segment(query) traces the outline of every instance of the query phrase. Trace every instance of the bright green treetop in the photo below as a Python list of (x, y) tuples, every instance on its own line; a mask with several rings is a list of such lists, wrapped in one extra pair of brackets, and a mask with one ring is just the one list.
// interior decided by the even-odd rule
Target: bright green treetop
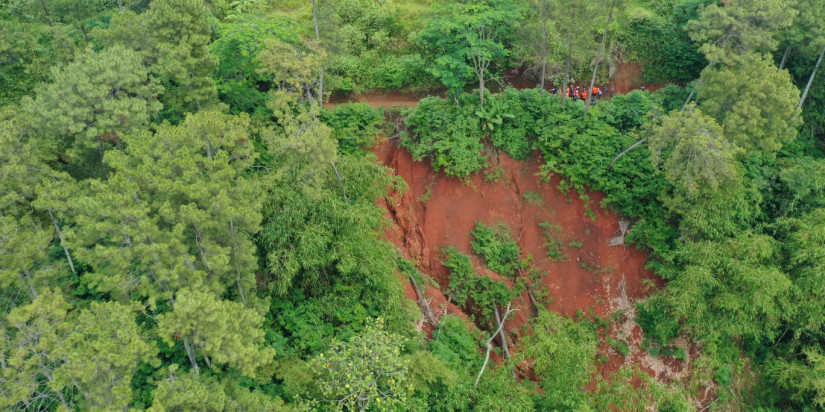
[(106, 44), (121, 44), (141, 53), (145, 65), (154, 73), (158, 75), (166, 90), (161, 98), (166, 112), (178, 119), (186, 112), (193, 112), (214, 106), (218, 103), (216, 88), (212, 77), (218, 62), (208, 51), (212, 29), (209, 18), (209, 12), (202, 0), (154, 0), (148, 11), (138, 15), (128, 10), (113, 17), (111, 28), (97, 32)]
[(63, 360), (63, 364), (55, 372), (56, 380), (66, 386), (75, 386), (86, 402), (85, 408), (95, 409), (126, 408), (132, 400), (131, 381), (139, 362), (158, 362), (155, 358), (156, 350), (153, 344), (143, 339), (135, 321), (136, 313), (131, 307), (114, 302), (92, 302), (90, 308), (82, 310), (72, 320), (72, 330), (61, 343), (55, 352), (57, 357)]
[(258, 377), (260, 368), (270, 364), (274, 359), (275, 353), (272, 348), (264, 347), (264, 332), (262, 328), (264, 318), (254, 310), (245, 308), (243, 304), (217, 298), (211, 293), (183, 289), (175, 295), (174, 311), (158, 316), (158, 326), (162, 337), (169, 345), (173, 345), (176, 338), (188, 338), (195, 348), (196, 353), (207, 360), (207, 365), (227, 366), (239, 369), (245, 376)]
[(543, 393), (541, 405), (544, 410), (587, 410), (587, 395), (583, 388), (592, 378), (598, 342), (596, 334), (583, 323), (579, 323), (548, 310), (542, 310), (532, 324), (533, 334), (524, 336), (523, 355), (530, 363), (537, 375), (542, 377), (540, 383)]
[(515, 26), (521, 18), (521, 14), (516, 4), (510, 0), (472, 0), (467, 2), (457, 3), (451, 2), (444, 5), (439, 14), (428, 22), (427, 28), (420, 34), (420, 43), (438, 55), (434, 66), (429, 69), (430, 73), (441, 81), (454, 94), (460, 93), (473, 77), (479, 84), (480, 101), (483, 105), (484, 86), (489, 76), (504, 68), (498, 65), (509, 55), (507, 48), (512, 37)]
[(702, 82), (698, 88), (700, 109), (706, 114), (716, 118), (723, 127), (725, 136), (732, 142), (749, 154), (759, 154), (772, 159), (782, 146), (796, 139), (796, 127), (800, 124), (799, 111), (796, 107), (800, 93), (791, 81), (790, 75), (785, 71), (778, 71), (772, 62), (757, 54), (751, 53), (733, 58), (733, 66), (707, 67), (702, 74)]
[(728, 62), (731, 57), (738, 54), (771, 52), (779, 45), (775, 37), (782, 30), (791, 26), (797, 13), (795, 9), (788, 7), (788, 0), (748, 0), (746, 1), (729, 1), (722, 5), (713, 3), (702, 9), (700, 19), (689, 22), (688, 28), (691, 39), (701, 45), (700, 50), (710, 62)]
[(315, 358), (311, 363), (318, 377), (318, 382), (322, 396), (318, 401), (331, 403), (339, 408), (363, 411), (368, 409), (381, 411), (392, 410), (403, 403), (410, 390), (408, 386), (408, 361), (400, 355), (405, 340), (400, 336), (384, 331), (383, 323), (379, 318), (374, 324), (368, 325), (363, 332), (347, 341), (336, 341), (328, 351)]
[(98, 52), (88, 49), (72, 62), (53, 70), (53, 82), (42, 85), (36, 89), (36, 97), (23, 99), (23, 110), (32, 116), (32, 129), (44, 139), (60, 141), (69, 159), (75, 159), (84, 151), (93, 150), (113, 144), (121, 147), (124, 135), (136, 134), (143, 131), (161, 107), (156, 98), (161, 89), (148, 75), (148, 71), (141, 63), (140, 56), (135, 52), (122, 47), (114, 47)]

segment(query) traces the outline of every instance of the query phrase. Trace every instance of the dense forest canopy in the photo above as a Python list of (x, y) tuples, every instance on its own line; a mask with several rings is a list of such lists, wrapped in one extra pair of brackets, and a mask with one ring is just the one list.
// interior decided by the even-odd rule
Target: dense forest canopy
[[(825, 410), (825, 72), (825, 1), (819, 0), (0, 0), (0, 408), (7, 410), (345, 410), (349, 411), (706, 410)], [(540, 159), (544, 179), (561, 176), (560, 190), (577, 192), (588, 208), (605, 207), (630, 223), (626, 243), (647, 253), (647, 265), (663, 280), (650, 295), (605, 318), (584, 310), (572, 317), (549, 310), (541, 274), (506, 224), (478, 222), (470, 235), (472, 256), (446, 243), (439, 258), (449, 274), (449, 283), (440, 285), (382, 234), (389, 223), (380, 200), (404, 191), (407, 184), (369, 150), (384, 138), (449, 178), (497, 180), (493, 158), (502, 152), (517, 160)], [(645, 349), (654, 357), (691, 361), (680, 380), (658, 380), (630, 361), (609, 376), (600, 372), (613, 356), (626, 352), (628, 343), (609, 334), (609, 325), (632, 312), (643, 331)], [(325, 105), (370, 92), (428, 95), (410, 109), (362, 104)], [(642, 82), (659, 90), (613, 93), (617, 71), (628, 64), (639, 68)], [(557, 225), (543, 224), (548, 259), (561, 262), (576, 240), (561, 240)], [(437, 288), (464, 317), (431, 308), (421, 289)], [(590, 189), (605, 195), (601, 204), (588, 203)], [(507, 322), (516, 315), (524, 319), (518, 329)]]

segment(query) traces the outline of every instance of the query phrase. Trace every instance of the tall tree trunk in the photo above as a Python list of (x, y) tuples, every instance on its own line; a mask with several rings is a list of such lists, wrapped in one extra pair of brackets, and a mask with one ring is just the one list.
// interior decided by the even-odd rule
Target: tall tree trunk
[(478, 75), (479, 83), (480, 107), (483, 107), (484, 101), (484, 86), (485, 88), (484, 70), (480, 71)]
[(340, 174), (334, 162), (335, 161), (330, 161), (331, 164), (338, 181), (343, 193), (343, 198), (344, 196), (345, 203), (349, 203), (348, 197), (345, 188)]
[[(313, 21), (317, 45), (319, 52), (321, 49), (321, 43), (319, 27), (318, 21), (317, 0), (313, 0), (312, 5)], [(324, 69), (323, 62), (320, 69), (319, 79), (319, 83), (318, 98), (322, 105), (324, 98)]]
[(44, 11), (44, 14), (47, 20), (47, 22), (50, 27), (54, 25), (52, 21), (50, 12), (48, 8), (45, 0), (40, 0), (41, 5)]
[[(505, 334), (503, 328), (503, 321), (501, 320), (497, 305), (494, 305), (494, 313), (496, 322), (499, 329), (499, 334), (502, 345), (504, 351), (508, 361), (512, 361), (511, 355), (508, 346)], [(515, 378), (515, 370), (511, 368), (511, 373)]]
[(124, 7), (122, 1), (123, 0), (117, 0), (117, 4), (121, 13), (124, 11)]
[(786, 49), (781, 60), (778, 70), (780, 71), (784, 68), (787, 61), (791, 52), (793, 45), (789, 44)]
[(29, 291), (31, 299), (34, 300), (36, 299), (38, 295), (34, 287), (32, 277), (28, 270), (23, 270), (19, 275), (20, 280), (24, 287)]
[(62, 232), (56, 219), (51, 209), (48, 211), (54, 226), (60, 242), (60, 244), (63, 249), (69, 263), (72, 273), (76, 275), (77, 273), (70, 253), (65, 243), (65, 240), (63, 236)]
[(613, 17), (616, 0), (612, 1), (609, 14), (607, 21), (601, 42), (600, 48), (596, 58), (594, 70), (589, 87), (586, 92), (588, 97), (586, 100), (584, 115), (587, 116), (593, 99), (592, 92), (595, 84), (597, 73), (604, 49), (608, 30)]
[(641, 144), (647, 141), (649, 139), (646, 137), (639, 140), (626, 149), (620, 153), (610, 162), (609, 167), (608, 169), (611, 170), (615, 162), (627, 153), (629, 152)]
[(412, 284), (418, 297), (418, 302), (421, 310), (426, 319), (435, 327), (438, 323), (427, 301), (425, 296), (419, 286), (414, 276), (408, 276), (408, 277)]
[(825, 56), (825, 46), (823, 49), (819, 56), (819, 57), (811, 75), (804, 91), (798, 104), (797, 109), (801, 109), (807, 97), (808, 93), (823, 59), (823, 56)]
[(692, 89), (681, 110), (684, 111), (692, 99), (702, 79), (701, 76), (700, 77), (694, 85)]
[(195, 375), (199, 375), (199, 367), (195, 355), (194, 351), (189, 342), (187, 337), (183, 337), (183, 344)]
[(88, 43), (89, 41), (88, 35), (87, 31), (85, 27), (85, 22), (80, 22), (79, 24), (79, 28), (80, 28), (84, 37), (85, 42)]
[(569, 47), (568, 53), (565, 60), (564, 77), (562, 92), (561, 97), (563, 105), (566, 104), (568, 84), (569, 80), (570, 63), (572, 51), (572, 44)]
[(484, 362), (478, 374), (474, 383), (474, 387), (477, 387), (480, 380), (487, 366), (489, 361), (490, 353), (492, 350), (492, 342), (495, 338), (501, 331), (504, 323), (507, 317), (514, 310), (511, 310), (511, 304), (509, 301), (504, 314), (498, 328), (490, 337), (486, 342), (486, 348), (487, 348)]
[(541, 88), (544, 92), (545, 86), (547, 67), (547, 61), (549, 52), (547, 46), (548, 38), (547, 25), (547, 21), (548, 17), (546, 11), (546, 0), (541, 0), (540, 6), (542, 13), (542, 56), (541, 79)]

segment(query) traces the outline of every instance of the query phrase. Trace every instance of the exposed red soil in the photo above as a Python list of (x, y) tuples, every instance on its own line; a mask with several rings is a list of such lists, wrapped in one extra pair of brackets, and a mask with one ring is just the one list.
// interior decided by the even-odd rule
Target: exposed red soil
[[(472, 256), (470, 233), (478, 220), (487, 224), (506, 222), (524, 253), (530, 254), (536, 267), (545, 274), (544, 284), (553, 300), (549, 307), (558, 312), (572, 315), (578, 310), (593, 308), (598, 316), (610, 315), (610, 301), (621, 296), (619, 284), (624, 278), (627, 299), (646, 297), (645, 278), (655, 286), (660, 280), (645, 268), (645, 254), (633, 248), (608, 246), (609, 240), (619, 234), (619, 223), (615, 216), (598, 206), (603, 196), (597, 193), (590, 194), (595, 221), (587, 216), (584, 202), (573, 192), (565, 194), (556, 189), (560, 179), (556, 176), (547, 184), (537, 177), (541, 163), (537, 156), (524, 163), (516, 161), (503, 153), (494, 159), (505, 172), (497, 183), (485, 182), (481, 174), (474, 175), (469, 183), (434, 172), (428, 162), (414, 162), (408, 152), (392, 143), (382, 143), (374, 149), (380, 160), (408, 183), (410, 189), (386, 205), (393, 225), (386, 234), (409, 258), (418, 262), (420, 270), (429, 275), (445, 289), (448, 284), (448, 269), (441, 265), (440, 250), (444, 245), (451, 245)], [(546, 257), (541, 221), (559, 225), (568, 260), (554, 263)], [(542, 197), (543, 206), (525, 200), (524, 194), (529, 191)], [(476, 262), (480, 272), (495, 277), (499, 276), (486, 270), (480, 262)], [(581, 247), (570, 246), (570, 242), (581, 243)], [(530, 312), (526, 306), (522, 312)]]
[[(486, 182), (480, 173), (466, 182), (434, 172), (428, 161), (415, 162), (408, 151), (391, 142), (382, 142), (373, 148), (380, 162), (389, 167), (408, 184), (409, 189), (381, 201), (392, 223), (384, 235), (402, 251), (405, 258), (415, 261), (420, 271), (433, 279), (440, 288), (420, 285), (437, 319), (447, 313), (469, 318), (462, 310), (451, 303), (443, 291), (448, 291), (449, 270), (441, 264), (441, 248), (449, 244), (471, 256), (478, 273), (512, 283), (486, 268), (482, 259), (473, 253), (470, 245), (472, 228), (480, 221), (488, 225), (503, 222), (509, 227), (522, 250), (523, 257), (532, 256), (532, 264), (544, 275), (543, 285), (552, 299), (548, 309), (572, 316), (578, 311), (595, 314), (610, 321), (608, 336), (628, 342), (629, 352), (626, 357), (604, 342), (600, 350), (609, 360), (597, 363), (599, 373), (606, 378), (623, 366), (637, 366), (651, 377), (663, 382), (687, 381), (691, 362), (697, 355), (697, 350), (683, 341), (679, 345), (687, 349), (688, 359), (684, 362), (671, 357), (654, 357), (642, 348), (642, 330), (636, 322), (634, 302), (662, 286), (662, 281), (645, 267), (646, 255), (635, 248), (609, 245), (610, 240), (621, 234), (618, 216), (598, 206), (603, 197), (600, 193), (590, 193), (589, 207), (595, 216), (595, 220), (586, 214), (586, 204), (575, 192), (563, 193), (558, 188), (560, 177), (554, 176), (548, 183), (539, 178), (539, 168), (543, 162), (537, 153), (528, 162), (519, 162), (502, 153), (490, 157), (491, 169), (499, 168), (503, 173), (497, 182)], [(529, 297), (525, 294), (512, 303), (518, 310), (505, 323), (511, 339), (511, 351), (518, 351), (517, 333), (526, 322), (531, 311)], [(560, 262), (551, 261), (546, 254), (542, 222), (548, 222), (560, 228), (559, 238), (563, 241), (567, 260)], [(418, 299), (415, 289), (408, 285), (407, 296), (414, 300)], [(433, 332), (425, 320), (419, 327), (427, 333)], [(520, 370), (521, 378), (530, 379), (532, 371)], [(610, 315), (618, 312), (622, 315), (611, 319)]]

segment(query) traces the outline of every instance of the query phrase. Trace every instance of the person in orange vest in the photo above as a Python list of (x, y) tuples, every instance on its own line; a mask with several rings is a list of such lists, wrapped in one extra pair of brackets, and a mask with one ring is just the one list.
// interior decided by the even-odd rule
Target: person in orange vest
[(588, 93), (586, 89), (582, 92), (581, 97), (581, 99), (584, 101), (586, 101), (588, 96)]

